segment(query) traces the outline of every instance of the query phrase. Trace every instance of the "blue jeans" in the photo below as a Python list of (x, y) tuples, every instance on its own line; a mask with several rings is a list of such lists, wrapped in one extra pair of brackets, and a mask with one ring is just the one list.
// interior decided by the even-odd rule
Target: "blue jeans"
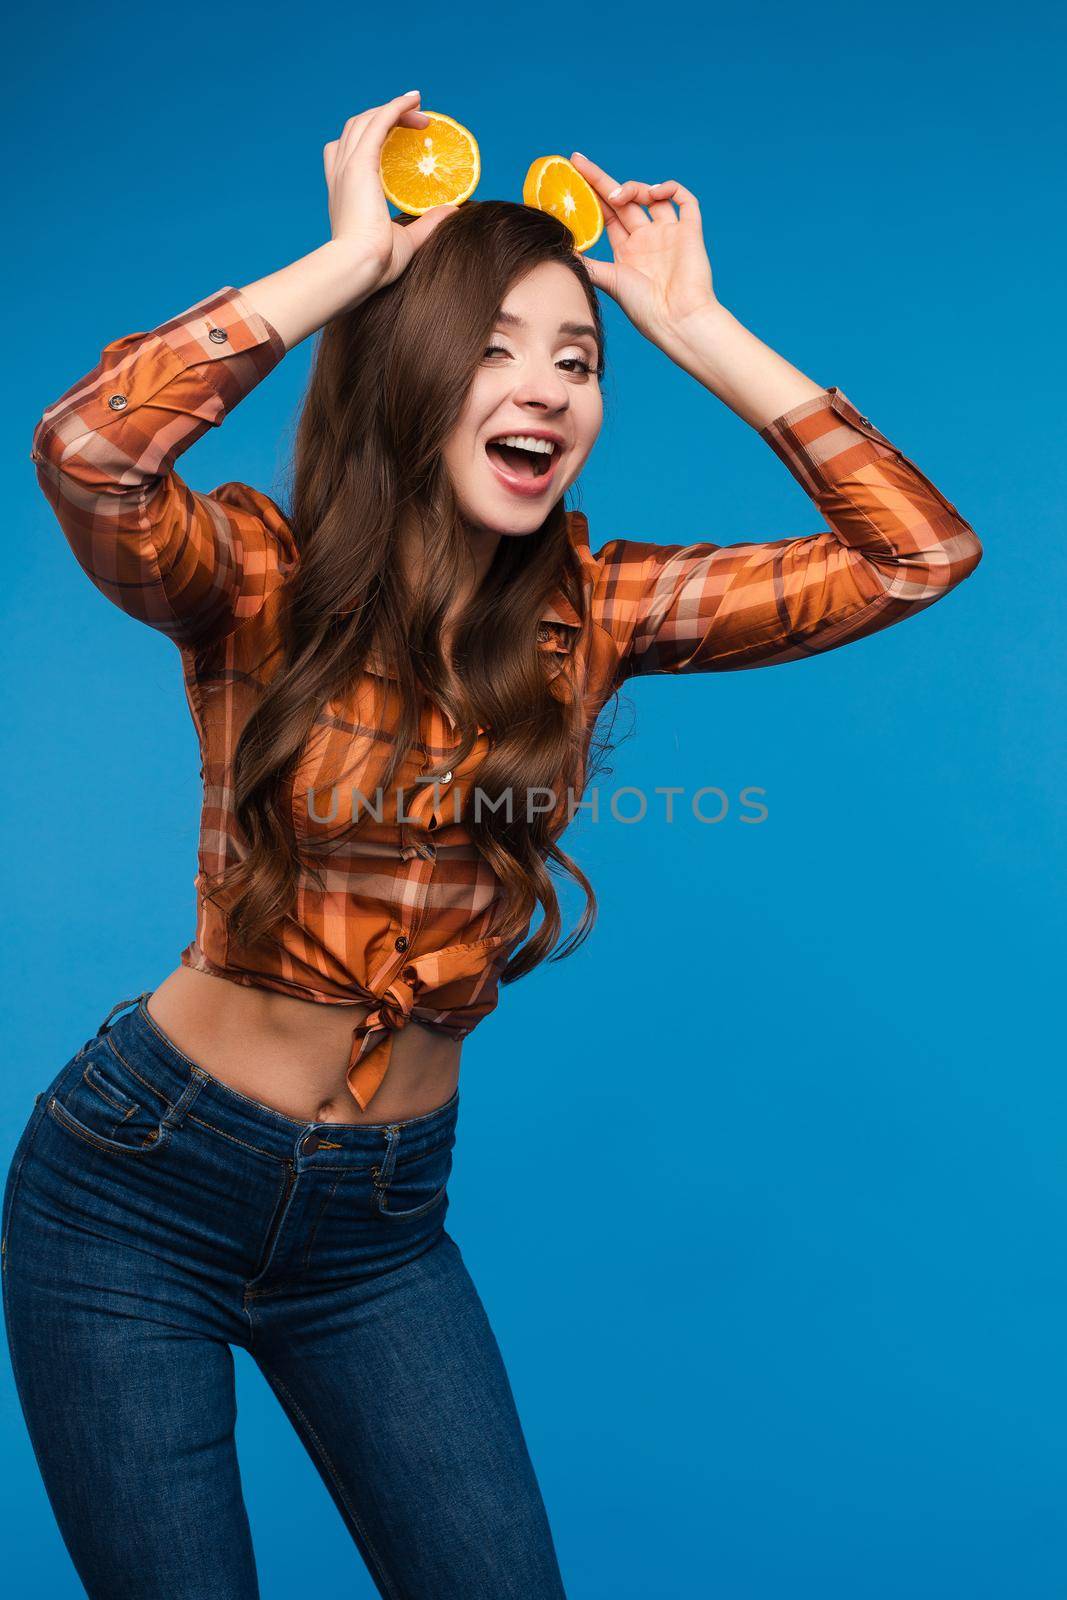
[(8, 1170), (3, 1201), (2, 1299), (17, 1391), (52, 1509), (80, 1579), (93, 1600), (257, 1600), (259, 1589), (235, 1446), (234, 1344), (249, 1351), (303, 1441), (380, 1593), (392, 1600), (558, 1600), (565, 1595), (547, 1517), (497, 1342), (458, 1247), (444, 1227), (459, 1095), (427, 1115), (389, 1124), (299, 1123), (221, 1083), (178, 1049), (146, 1011), (148, 992), (114, 1007), (95, 1034), (38, 1096)]

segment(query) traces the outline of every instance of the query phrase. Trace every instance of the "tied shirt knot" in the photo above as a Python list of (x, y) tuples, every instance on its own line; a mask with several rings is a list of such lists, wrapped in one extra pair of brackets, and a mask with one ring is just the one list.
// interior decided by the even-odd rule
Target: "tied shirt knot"
[[(368, 995), (373, 1007), (354, 1028), (347, 1073), (348, 1085), (361, 1108), (365, 1110), (388, 1070), (394, 1038), (410, 1022), (421, 998), (459, 980), (486, 973), (493, 964), (490, 959), (507, 943), (501, 935), (492, 935), (477, 941), (428, 952), (405, 963), (381, 994)], [(466, 1036), (468, 1026), (445, 1024), (429, 1015), (428, 1024), (456, 1039)]]

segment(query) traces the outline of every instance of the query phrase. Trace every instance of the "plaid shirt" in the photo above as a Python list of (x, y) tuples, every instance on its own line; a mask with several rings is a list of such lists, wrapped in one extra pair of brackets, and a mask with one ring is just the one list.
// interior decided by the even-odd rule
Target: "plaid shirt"
[[(353, 1032), (347, 1082), (360, 1107), (368, 1106), (387, 1069), (392, 1038), (411, 1018), (461, 1039), (496, 1006), (499, 973), (520, 939), (498, 935), (502, 888), (459, 821), (460, 803), (489, 744), (485, 727), (467, 760), (402, 810), (366, 811), (360, 797), (373, 798), (388, 750), (378, 731), (382, 709), (386, 731), (398, 704), (390, 675), (373, 654), (355, 691), (322, 707), (286, 792), (301, 857), (296, 903), (281, 929), (282, 949), (242, 950), (229, 933), (225, 911), (203, 892), (246, 849), (234, 818), (230, 768), (239, 732), (271, 674), (287, 580), (299, 560), (292, 532), (280, 507), (263, 492), (237, 481), (197, 493), (174, 470), (174, 461), (264, 378), (286, 353), (281, 335), (236, 289), (226, 286), (150, 332), (128, 334), (104, 347), (98, 365), (45, 410), (35, 429), (31, 454), (40, 484), (80, 565), (97, 588), (123, 611), (172, 638), (180, 652), (186, 695), (199, 740), (204, 788), (198, 855), (196, 936), (180, 955), (182, 965), (320, 1003), (371, 1006)], [(541, 617), (536, 639), (551, 677), (565, 665), (586, 701), (590, 735), (599, 710), (622, 682), (635, 675), (728, 670), (791, 661), (856, 640), (931, 605), (968, 575), (982, 558), (979, 540), (954, 505), (834, 386), (776, 418), (760, 432), (830, 524), (812, 535), (759, 543), (659, 545), (614, 538), (592, 553), (584, 514), (566, 514), (589, 598), (591, 625), (587, 630), (562, 590), (553, 594)], [(397, 779), (406, 784), (443, 767), (458, 743), (451, 720), (427, 699), (421, 711), (420, 735)]]

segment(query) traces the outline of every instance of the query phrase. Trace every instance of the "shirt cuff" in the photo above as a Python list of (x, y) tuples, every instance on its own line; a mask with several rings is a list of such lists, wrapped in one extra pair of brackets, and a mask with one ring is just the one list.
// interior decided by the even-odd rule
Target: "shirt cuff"
[(225, 286), (153, 330), (154, 348), (163, 353), (167, 382), (191, 370), (195, 372), (201, 391), (185, 409), (216, 426), (276, 367), (286, 352), (285, 343), (277, 329), (251, 305), (236, 287)]
[(759, 431), (809, 496), (827, 492), (861, 468), (882, 457), (899, 456), (900, 452), (852, 403), (838, 387), (831, 386), (818, 395), (786, 411)]
[(257, 311), (237, 288), (227, 286), (218, 290), (153, 330), (187, 365), (216, 360), (255, 349), (261, 350), (258, 364), (266, 371), (278, 363), (287, 351), (281, 335), (268, 320)]
[[(43, 460), (49, 434), (62, 429), (64, 454), (70, 454), (89, 434), (121, 430), (141, 407), (149, 405), (177, 381), (179, 394), (166, 408), (216, 426), (277, 365), (287, 350), (279, 331), (258, 313), (236, 288), (226, 286), (148, 332), (130, 334), (105, 346), (99, 366), (44, 413), (34, 432), (31, 460)], [(186, 446), (174, 436), (170, 441), (174, 454)]]

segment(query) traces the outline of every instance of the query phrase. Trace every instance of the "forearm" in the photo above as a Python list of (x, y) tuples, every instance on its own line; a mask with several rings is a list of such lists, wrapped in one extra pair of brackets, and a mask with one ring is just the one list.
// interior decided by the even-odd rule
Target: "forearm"
[(369, 284), (368, 267), (357, 251), (344, 241), (330, 240), (302, 258), (242, 288), (241, 292), (255, 310), (277, 330), (289, 350), (341, 313), (357, 305), (367, 295)]
[(824, 387), (811, 380), (747, 329), (728, 309), (716, 301), (689, 316), (666, 332), (658, 341), (669, 356), (754, 428), (760, 429), (794, 407), (823, 393)]

